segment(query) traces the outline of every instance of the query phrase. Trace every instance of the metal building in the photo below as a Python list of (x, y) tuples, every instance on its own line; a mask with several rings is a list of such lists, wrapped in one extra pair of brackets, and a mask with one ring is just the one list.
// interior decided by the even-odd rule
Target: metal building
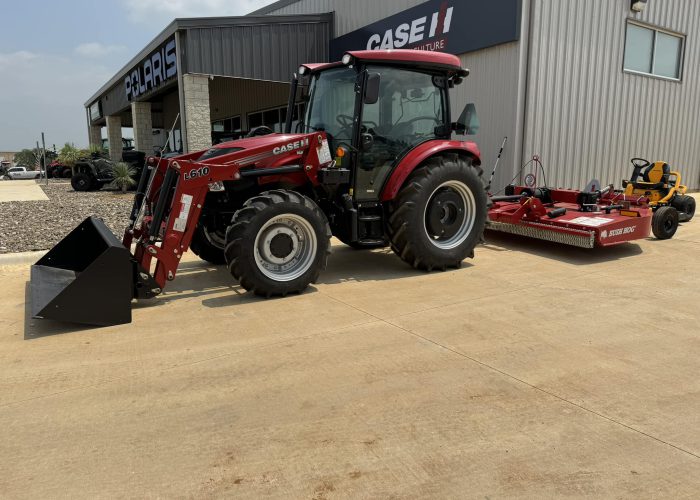
[[(281, 0), (242, 18), (176, 20), (86, 103), (92, 143), (104, 123), (116, 134), (115, 115), (125, 127), (133, 123), (137, 149), (147, 150), (148, 117), (152, 127), (168, 128), (179, 111), (184, 118), (178, 131), (183, 148), (192, 150), (260, 124), (281, 124), (290, 75), (300, 63), (339, 58), (345, 50), (372, 48), (416, 48), (455, 52), (472, 74), (454, 92), (452, 114), (456, 117), (468, 101), (476, 103), (481, 125), (477, 139), (487, 168), (493, 163), (504, 136), (509, 140), (494, 186), (505, 186), (534, 154), (542, 157), (549, 185), (581, 188), (592, 178), (618, 184), (630, 174), (629, 158), (664, 159), (682, 171), (691, 190), (700, 188), (700, 147), (694, 136), (700, 103), (699, 62), (700, 3), (695, 0), (589, 0), (585, 2), (564, 2), (557, 0), (304, 0)], [(150, 57), (152, 73), (158, 50), (174, 38), (177, 75), (151, 89), (146, 82), (145, 67)], [(126, 92), (130, 83), (136, 94)]]

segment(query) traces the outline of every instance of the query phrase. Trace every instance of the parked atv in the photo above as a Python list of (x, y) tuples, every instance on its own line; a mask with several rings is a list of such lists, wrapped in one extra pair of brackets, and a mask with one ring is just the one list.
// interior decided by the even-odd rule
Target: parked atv
[[(76, 162), (71, 180), (71, 184), (74, 190), (79, 191), (89, 191), (98, 190), (113, 181), (113, 168), (116, 163), (99, 153), (94, 153), (88, 158), (83, 158)], [(140, 176), (145, 160), (145, 153), (136, 151), (124, 151), (122, 157), (122, 161), (131, 165), (136, 171), (136, 178)]]

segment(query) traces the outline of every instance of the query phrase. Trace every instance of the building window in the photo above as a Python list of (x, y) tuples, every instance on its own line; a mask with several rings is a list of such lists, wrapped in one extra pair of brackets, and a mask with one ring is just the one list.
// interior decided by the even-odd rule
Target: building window
[(677, 80), (681, 80), (684, 42), (684, 37), (666, 31), (653, 28), (628, 21), (626, 31), (626, 38), (624, 60), (624, 70), (627, 71)]
[[(262, 125), (269, 127), (274, 131), (280, 133), (284, 130), (287, 114), (287, 106), (278, 108), (250, 113), (247, 115), (248, 121), (248, 129), (251, 130)], [(292, 121), (292, 131), (296, 130), (299, 118), (299, 116), (303, 116), (304, 104), (297, 104), (294, 109), (294, 113)]]
[(235, 132), (241, 132), (241, 116), (236, 116), (234, 117), (212, 122), (212, 132), (222, 133)]

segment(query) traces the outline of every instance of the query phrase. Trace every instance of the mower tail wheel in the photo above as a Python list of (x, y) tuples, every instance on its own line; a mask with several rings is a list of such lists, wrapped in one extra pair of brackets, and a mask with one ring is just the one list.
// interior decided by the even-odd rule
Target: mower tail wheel
[(71, 181), (71, 185), (75, 191), (85, 192), (93, 189), (93, 178), (87, 174), (79, 172), (72, 176)]
[(654, 212), (652, 220), (652, 231), (656, 238), (662, 240), (669, 239), (673, 237), (677, 230), (679, 221), (679, 213), (674, 207), (664, 206), (659, 208)]
[(226, 234), (225, 258), (230, 272), (246, 290), (265, 297), (278, 296), (301, 292), (311, 283), (316, 281), (321, 271), (325, 269), (330, 249), (331, 230), (326, 216), (312, 200), (294, 191), (282, 190), (266, 191), (248, 200), (241, 209), (236, 212)]
[(403, 260), (416, 268), (427, 270), (439, 269), (443, 270), (449, 267), (460, 267), (463, 260), (474, 255), (474, 247), (482, 241), (487, 218), (488, 200), (481, 177), (482, 170), (473, 164), (472, 160), (455, 154), (448, 154), (431, 158), (425, 164), (414, 171), (394, 201), (388, 224), (392, 250)]
[(215, 265), (221, 265), (227, 263), (224, 256), (225, 234), (207, 227), (200, 222), (195, 229), (192, 240), (190, 244), (190, 248), (195, 255), (208, 262)]
[(694, 198), (690, 196), (686, 195), (678, 195), (672, 200), (672, 205), (676, 210), (685, 214), (684, 222), (688, 222), (694, 217), (696, 206), (696, 202)]

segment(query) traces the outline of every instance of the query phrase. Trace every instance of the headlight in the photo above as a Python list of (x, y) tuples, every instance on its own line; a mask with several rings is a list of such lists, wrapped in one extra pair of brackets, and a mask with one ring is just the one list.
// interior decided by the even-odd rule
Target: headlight
[(298, 74), (302, 76), (306, 74), (308, 72), (308, 68), (304, 66), (300, 66), (298, 69)]
[(342, 63), (347, 66), (351, 64), (353, 60), (353, 56), (351, 54), (347, 53), (342, 57)]

